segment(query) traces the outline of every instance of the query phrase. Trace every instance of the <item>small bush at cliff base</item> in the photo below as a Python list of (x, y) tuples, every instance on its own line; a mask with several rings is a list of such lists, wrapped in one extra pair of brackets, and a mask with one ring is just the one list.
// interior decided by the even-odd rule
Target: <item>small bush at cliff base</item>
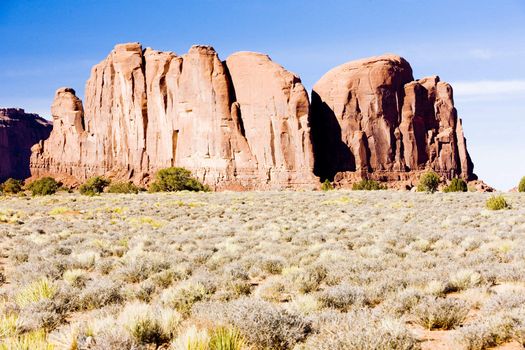
[(321, 184), (321, 190), (323, 191), (327, 191), (335, 189), (331, 182), (327, 179)]
[(520, 182), (518, 186), (518, 192), (525, 192), (525, 177), (523, 177)]
[(149, 192), (169, 192), (186, 190), (191, 191), (209, 191), (208, 186), (204, 185), (192, 176), (190, 171), (186, 169), (178, 167), (172, 167), (170, 168), (162, 169), (157, 172), (155, 181), (149, 186)]
[(57, 182), (54, 178), (50, 177), (45, 177), (34, 181), (27, 186), (27, 190), (31, 191), (33, 196), (40, 195), (51, 195), (55, 193), (61, 187), (61, 183)]
[(22, 181), (11, 178), (8, 178), (4, 183), (0, 185), (0, 192), (12, 194), (16, 194), (22, 191)]
[(450, 184), (443, 189), (444, 192), (466, 192), (468, 191), (468, 187), (466, 182), (463, 179), (455, 178), (453, 179), (452, 179)]
[(499, 210), (506, 209), (510, 207), (504, 197), (500, 195), (501, 196), (492, 196), (486, 201), (486, 205), (487, 209), (492, 210)]
[(440, 178), (439, 175), (434, 172), (431, 171), (424, 174), (420, 177), (419, 183), (417, 187), (417, 192), (422, 192), (433, 193), (437, 191), (440, 182)]
[(79, 191), (81, 194), (91, 196), (99, 194), (103, 192), (106, 187), (110, 184), (110, 181), (102, 177), (98, 176), (89, 179), (87, 182), (80, 186)]
[(386, 185), (384, 185), (377, 181), (373, 180), (364, 179), (352, 185), (352, 190), (383, 190), (387, 188)]
[(118, 183), (114, 183), (109, 186), (107, 192), (110, 193), (123, 193), (136, 194), (140, 192), (141, 190), (142, 189), (131, 182), (116, 182)]

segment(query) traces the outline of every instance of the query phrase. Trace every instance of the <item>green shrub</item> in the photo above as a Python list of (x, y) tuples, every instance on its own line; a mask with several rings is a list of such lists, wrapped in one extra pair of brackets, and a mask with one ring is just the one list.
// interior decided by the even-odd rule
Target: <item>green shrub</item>
[(245, 349), (245, 345), (244, 338), (240, 332), (236, 328), (230, 327), (220, 327), (213, 330), (210, 336), (209, 345), (209, 350), (240, 350)]
[(466, 192), (468, 191), (468, 187), (466, 182), (462, 179), (456, 178), (454, 178), (449, 185), (445, 187), (443, 191), (448, 193), (449, 192)]
[(519, 185), (518, 186), (518, 192), (525, 192), (525, 177), (523, 177), (520, 181)]
[(142, 189), (131, 182), (118, 182), (110, 185), (109, 186), (107, 192), (110, 193), (129, 193), (136, 194), (140, 192), (141, 190)]
[(80, 193), (84, 195), (93, 196), (102, 193), (106, 187), (110, 184), (110, 181), (101, 176), (97, 176), (89, 179), (84, 184), (80, 186), (79, 191)]
[(373, 180), (364, 179), (354, 184), (353, 183), (352, 190), (383, 190), (387, 188), (386, 185), (384, 185), (377, 181)]
[(11, 178), (8, 178), (4, 183), (0, 185), (0, 192), (12, 194), (16, 194), (22, 191), (22, 185), (23, 185), (22, 181)]
[(31, 191), (33, 196), (40, 195), (51, 195), (55, 193), (61, 187), (61, 183), (57, 182), (54, 178), (50, 177), (44, 177), (29, 184), (26, 188)]
[(422, 192), (433, 193), (437, 191), (440, 182), (440, 178), (438, 174), (432, 171), (431, 171), (424, 174), (420, 177), (419, 183), (417, 187), (417, 192)]
[(499, 210), (506, 209), (510, 207), (509, 205), (503, 196), (499, 195), (500, 196), (491, 196), (488, 200), (487, 198), (486, 205), (487, 209), (492, 210)]
[(38, 330), (33, 330), (29, 332), (17, 335), (9, 338), (3, 339), (2, 343), (0, 343), (0, 350), (24, 350), (28, 349), (43, 350), (53, 350), (54, 348), (47, 340), (47, 335), (45, 329), (40, 329)]
[(327, 191), (335, 189), (331, 182), (327, 179), (321, 184), (321, 190), (323, 191)]
[(57, 291), (57, 287), (50, 281), (46, 278), (43, 278), (23, 288), (15, 297), (15, 301), (20, 307), (24, 307), (32, 303), (36, 303), (42, 300), (47, 299), (52, 299), (55, 295)]
[(186, 169), (178, 167), (172, 167), (159, 170), (156, 174), (156, 180), (149, 186), (149, 192), (170, 192), (186, 190), (191, 191), (209, 191), (208, 186), (204, 185), (192, 176), (190, 171)]

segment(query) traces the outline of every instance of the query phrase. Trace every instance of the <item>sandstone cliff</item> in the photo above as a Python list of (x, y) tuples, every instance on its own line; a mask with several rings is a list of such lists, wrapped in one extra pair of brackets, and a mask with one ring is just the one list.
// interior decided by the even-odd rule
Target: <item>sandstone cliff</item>
[(97, 174), (146, 184), (157, 169), (172, 166), (185, 167), (214, 189), (257, 189), (315, 187), (325, 177), (343, 186), (364, 178), (390, 182), (395, 187), (409, 187), (416, 183), (421, 172), (432, 168), (447, 180), (457, 176), (469, 180), (475, 179), (461, 124), (454, 106), (451, 86), (439, 80), (437, 76), (414, 80), (410, 64), (399, 56), (387, 55), (346, 63), (329, 71), (314, 86), (311, 105), (306, 91), (299, 78), (261, 53), (237, 52), (222, 62), (210, 46), (193, 46), (185, 56), (143, 48), (137, 43), (117, 45), (107, 58), (93, 68), (86, 86), (84, 105), (76, 96), (74, 90), (64, 87), (57, 91), (52, 108), (54, 128), (49, 139), (34, 146), (30, 169), (35, 176), (50, 174), (77, 183)]
[(468, 180), (474, 179), (473, 166), (468, 153), (461, 123), (454, 106), (451, 86), (435, 76), (414, 81), (410, 65), (403, 58), (393, 55), (385, 55), (347, 63), (333, 69), (324, 75), (314, 86), (312, 96), (312, 138), (316, 158), (315, 171), (322, 178), (334, 179), (341, 184), (350, 183), (361, 178), (367, 178), (392, 182), (406, 182), (410, 187), (417, 179), (421, 171), (431, 168), (447, 179), (458, 176)]
[(48, 137), (51, 131), (52, 126), (49, 122), (35, 114), (26, 114), (23, 109), (18, 109), (11, 108), (7, 109), (0, 109), (0, 182), (10, 177), (20, 179), (27, 178), (30, 174), (29, 162), (31, 153), (31, 146), (39, 141)]
[(145, 183), (157, 169), (170, 166), (180, 166), (189, 169), (200, 179), (214, 188), (257, 189), (315, 186), (317, 180), (313, 175), (313, 158), (308, 121), (309, 111), (308, 96), (298, 77), (271, 61), (267, 56), (251, 53), (239, 53), (222, 62), (212, 47), (194, 46), (183, 56), (149, 49), (143, 50), (139, 43), (116, 45), (107, 58), (93, 68), (86, 86), (84, 107), (72, 89), (64, 88), (57, 90), (52, 110), (55, 127), (49, 139), (35, 146), (31, 161), (32, 173), (36, 176), (47, 174), (65, 174), (78, 182), (94, 175), (103, 175)]

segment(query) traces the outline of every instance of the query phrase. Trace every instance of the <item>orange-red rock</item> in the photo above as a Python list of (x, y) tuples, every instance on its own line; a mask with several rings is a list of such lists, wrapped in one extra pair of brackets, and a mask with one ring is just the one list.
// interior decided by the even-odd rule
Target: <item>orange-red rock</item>
[(249, 52), (234, 53), (223, 63), (213, 48), (206, 46), (193, 46), (185, 56), (143, 48), (137, 43), (117, 45), (107, 58), (93, 68), (86, 86), (84, 106), (72, 89), (62, 88), (57, 91), (52, 111), (55, 126), (49, 139), (36, 145), (31, 160), (32, 173), (36, 176), (47, 174), (67, 176), (78, 183), (93, 175), (101, 175), (147, 183), (157, 169), (172, 166), (184, 167), (215, 189), (256, 189), (314, 187), (319, 183), (317, 177), (333, 179), (341, 186), (365, 178), (387, 181), (397, 187), (411, 187), (423, 171), (434, 169), (446, 180), (457, 176), (474, 181), (473, 166), (467, 151), (462, 125), (454, 106), (451, 86), (435, 77), (414, 80), (410, 64), (399, 56), (387, 55), (346, 63), (325, 74), (313, 88), (311, 109), (306, 90), (297, 76), (275, 63), (266, 55)]
[(242, 125), (242, 133), (248, 142), (253, 159), (258, 165), (258, 178), (268, 181), (274, 179), (280, 183), (290, 183), (298, 185), (318, 182), (313, 175), (313, 159), (309, 121), (309, 100), (308, 95), (299, 77), (273, 62), (267, 55), (250, 52), (238, 52), (227, 58), (226, 64), (232, 80), (235, 96), (237, 112), (237, 118)]
[(336, 182), (344, 184), (364, 178), (403, 183), (411, 186), (423, 170), (433, 169), (446, 179), (458, 176), (468, 180), (474, 179), (473, 166), (467, 151), (462, 126), (454, 106), (451, 86), (435, 76), (414, 81), (411, 68), (407, 61), (396, 55), (385, 55), (347, 63), (330, 70), (314, 85), (312, 96), (312, 129), (316, 174), (323, 178), (335, 178)]
[(30, 175), (30, 163), (31, 147), (39, 141), (48, 137), (51, 131), (52, 127), (51, 123), (36, 114), (28, 114), (22, 109), (6, 108), (0, 110), (0, 181), (10, 178), (24, 179)]
[(47, 174), (65, 174), (81, 182), (92, 175), (103, 175), (145, 183), (157, 169), (170, 166), (180, 166), (189, 169), (200, 179), (214, 188), (261, 189), (295, 187), (314, 187), (318, 181), (313, 175), (313, 161), (308, 123), (309, 107), (308, 97), (298, 78), (262, 55), (248, 53), (232, 55), (227, 66), (221, 62), (213, 48), (205, 46), (194, 46), (184, 56), (142, 48), (138, 43), (117, 45), (106, 59), (94, 67), (86, 86), (84, 108), (71, 89), (57, 90), (52, 112), (56, 125), (49, 139), (35, 146), (31, 162), (32, 171), (35, 176)]

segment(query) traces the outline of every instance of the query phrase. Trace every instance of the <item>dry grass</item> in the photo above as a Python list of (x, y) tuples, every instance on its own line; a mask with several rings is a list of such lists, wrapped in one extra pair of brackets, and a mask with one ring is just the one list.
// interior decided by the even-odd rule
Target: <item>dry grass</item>
[(484, 349), (512, 341), (525, 343), (525, 196), (516, 192), (504, 195), (511, 209), (492, 212), (484, 207), (489, 195), (474, 193), (423, 194), (386, 191), (329, 191), (325, 192), (170, 193), (128, 195), (108, 194), (91, 197), (62, 193), (47, 197), (0, 197), (0, 343), (10, 347), (102, 349), (142, 348), (187, 349), (421, 349), (418, 328), (439, 329), (454, 336), (454, 349)]

